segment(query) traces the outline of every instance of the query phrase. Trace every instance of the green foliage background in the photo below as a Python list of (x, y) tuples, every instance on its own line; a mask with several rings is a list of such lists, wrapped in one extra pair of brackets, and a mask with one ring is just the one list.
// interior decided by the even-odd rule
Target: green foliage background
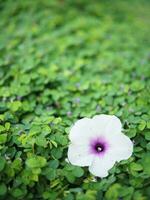
[[(121, 0), (92, 1), (80, 0), (75, 1), (71, 0), (41, 0), (33, 1), (8, 0), (0, 2), (0, 28), (1, 32), (0, 37), (0, 199), (14, 200), (23, 199), (74, 200), (150, 200), (150, 194), (150, 113), (149, 109), (150, 97), (149, 80), (150, 76), (150, 42), (149, 38), (150, 26), (150, 1), (142, 0), (125, 1)], [(78, 119), (86, 116), (91, 117), (99, 113), (114, 114), (120, 118), (124, 127), (124, 133), (134, 141), (134, 154), (129, 160), (118, 163), (110, 170), (110, 174), (107, 178), (94, 180), (86, 168), (72, 166), (66, 162), (67, 152), (69, 127)]]

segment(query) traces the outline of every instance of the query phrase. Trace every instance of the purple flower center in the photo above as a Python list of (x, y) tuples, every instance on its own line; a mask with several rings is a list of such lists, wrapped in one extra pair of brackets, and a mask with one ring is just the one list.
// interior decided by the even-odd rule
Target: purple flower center
[(95, 146), (95, 152), (96, 150), (99, 154), (99, 152), (103, 152), (105, 149), (105, 145), (102, 143), (96, 143)]
[(92, 153), (92, 154), (100, 156), (105, 154), (108, 149), (108, 145), (109, 146), (107, 141), (103, 138), (95, 138), (97, 139), (92, 139), (90, 142), (90, 153)]

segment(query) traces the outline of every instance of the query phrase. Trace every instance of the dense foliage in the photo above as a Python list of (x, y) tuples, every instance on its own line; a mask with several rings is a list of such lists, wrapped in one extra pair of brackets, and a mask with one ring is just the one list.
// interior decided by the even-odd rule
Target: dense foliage
[[(0, 28), (1, 32), (0, 37), (0, 199), (15, 200), (19, 199), (80, 200), (150, 200), (150, 194), (150, 113), (148, 104), (150, 103), (149, 74), (150, 53), (149, 49), (150, 43), (149, 37), (150, 25), (150, 2), (145, 0), (124, 1), (120, 0), (93, 1), (79, 0), (75, 1), (69, 0), (41, 0), (33, 1), (7, 0), (0, 3)], [(118, 163), (110, 170), (110, 175), (103, 179), (93, 177), (86, 168), (75, 167), (66, 162), (69, 130), (74, 121), (85, 116), (89, 117), (100, 113), (114, 114), (120, 118), (123, 124), (125, 134), (134, 140), (134, 154), (129, 160)]]

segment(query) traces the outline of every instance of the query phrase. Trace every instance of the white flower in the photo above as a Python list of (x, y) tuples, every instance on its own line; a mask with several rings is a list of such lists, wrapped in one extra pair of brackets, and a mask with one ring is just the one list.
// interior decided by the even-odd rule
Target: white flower
[(132, 155), (133, 149), (133, 144), (129, 138), (122, 133), (122, 126), (120, 120), (116, 116), (112, 115), (106, 115), (103, 114), (99, 115), (95, 115), (92, 119), (88, 118), (84, 118), (79, 120), (75, 123), (71, 129), (69, 136), (71, 143), (68, 150), (68, 159), (71, 164), (79, 166), (89, 166), (89, 171), (94, 175), (100, 177), (106, 177), (108, 174), (108, 170), (112, 168), (116, 161), (120, 162), (119, 161), (127, 159)]

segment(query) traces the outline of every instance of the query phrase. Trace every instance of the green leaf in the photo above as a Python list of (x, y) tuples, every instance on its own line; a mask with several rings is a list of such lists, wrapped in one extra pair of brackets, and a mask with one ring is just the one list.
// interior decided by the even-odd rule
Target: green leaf
[(6, 165), (5, 169), (5, 173), (10, 177), (14, 177), (15, 175), (15, 171), (12, 167), (11, 164), (10, 166), (8, 165)]
[(1, 155), (0, 158), (0, 171), (2, 171), (4, 169), (6, 161), (5, 160)]
[(6, 122), (5, 125), (6, 130), (8, 131), (10, 128), (10, 123), (8, 122)]
[(18, 198), (22, 197), (24, 194), (25, 193), (21, 190), (22, 189), (17, 188), (13, 189), (11, 193), (13, 197)]
[(127, 131), (127, 136), (131, 138), (135, 137), (136, 135), (136, 129), (132, 129), (134, 128), (130, 129)]
[(144, 129), (146, 126), (146, 121), (142, 120), (139, 125), (138, 128), (140, 131), (144, 130)]
[(16, 171), (20, 171), (21, 169), (22, 162), (21, 159), (17, 158), (12, 162), (12, 168), (16, 170)]
[(69, 142), (68, 141), (66, 137), (67, 136), (60, 135), (62, 134), (56, 134), (55, 137), (56, 142), (60, 143), (59, 144), (65, 145)]
[(56, 177), (56, 170), (51, 168), (47, 168), (46, 170), (45, 168), (44, 174), (48, 180), (54, 180)]
[(146, 147), (149, 151), (150, 149), (150, 141), (149, 143), (147, 143)]
[(52, 156), (56, 159), (60, 159), (62, 156), (62, 152), (61, 148), (53, 148), (51, 152)]
[(141, 162), (142, 167), (143, 165), (143, 170), (146, 174), (150, 176), (150, 166), (149, 168), (150, 164), (150, 153), (147, 153), (142, 157)]
[(16, 112), (18, 109), (19, 111), (19, 109), (22, 105), (23, 104), (19, 101), (14, 101), (12, 102), (11, 102), (9, 106), (12, 111)]
[(37, 136), (39, 137), (36, 137), (35, 143), (39, 146), (46, 147), (47, 146), (47, 142), (45, 137), (41, 136)]
[[(41, 172), (41, 168), (32, 168), (33, 177), (34, 175), (39, 175)], [(37, 180), (35, 181), (38, 181), (38, 177), (39, 176), (34, 176), (37, 177)]]
[(83, 176), (84, 172), (84, 170), (82, 168), (78, 167), (74, 168), (74, 170), (72, 172), (74, 176), (79, 177)]
[(121, 188), (121, 185), (117, 183), (116, 183), (111, 186), (109, 188), (106, 192), (105, 198), (107, 199), (105, 200), (115, 200), (119, 198), (119, 192)]
[(50, 161), (49, 162), (49, 167), (55, 169), (59, 166), (59, 161), (57, 160), (52, 160)]
[(131, 86), (131, 90), (135, 91), (139, 91), (144, 88), (144, 83), (139, 81), (135, 81), (133, 82), (132, 82)]
[(75, 176), (69, 172), (65, 172), (65, 175), (67, 179), (70, 183), (74, 183), (75, 179)]
[(7, 134), (0, 134), (0, 144), (4, 144), (7, 140)]
[(47, 163), (45, 158), (40, 156), (35, 156), (28, 158), (26, 161), (26, 163), (27, 167), (32, 168), (41, 168), (45, 166), (46, 166)]
[(4, 196), (6, 194), (7, 190), (7, 188), (5, 184), (4, 183), (0, 183), (0, 196)]
[(150, 132), (146, 132), (145, 134), (145, 138), (146, 140), (150, 140)]
[(49, 141), (57, 148), (57, 143), (53, 140)]
[(150, 129), (150, 121), (148, 121), (147, 124), (147, 128)]
[(5, 127), (1, 125), (0, 126), (0, 133), (5, 131)]
[(2, 114), (0, 114), (0, 120), (3, 121), (4, 119), (4, 115)]
[(131, 171), (141, 171), (143, 168), (141, 164), (133, 162), (133, 163), (130, 164), (130, 167)]

